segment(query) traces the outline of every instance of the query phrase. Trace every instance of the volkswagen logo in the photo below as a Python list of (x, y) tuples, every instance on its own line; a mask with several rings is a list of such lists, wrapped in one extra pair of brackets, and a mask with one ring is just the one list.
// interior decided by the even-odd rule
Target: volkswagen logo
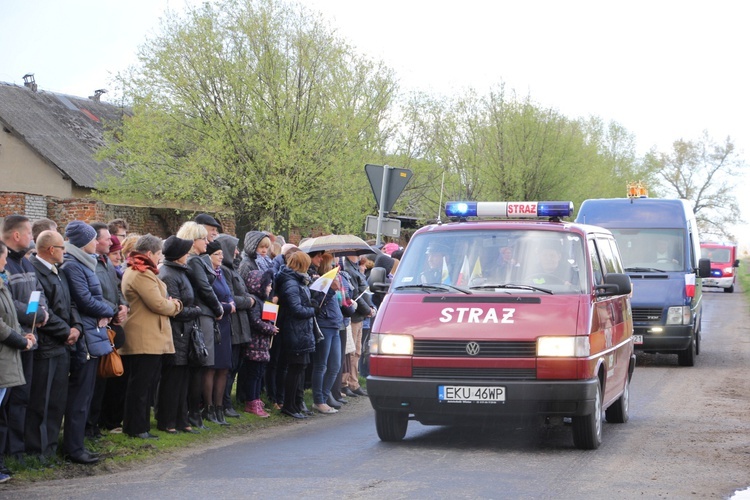
[(479, 354), (480, 350), (480, 345), (476, 342), (468, 342), (466, 346), (466, 350), (467, 354), (471, 356), (475, 356)]

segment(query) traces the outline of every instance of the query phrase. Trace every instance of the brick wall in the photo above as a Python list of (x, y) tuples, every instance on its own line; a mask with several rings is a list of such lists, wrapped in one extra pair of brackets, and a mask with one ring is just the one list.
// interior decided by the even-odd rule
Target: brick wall
[[(101, 201), (89, 199), (66, 199), (0, 191), (0, 218), (16, 213), (26, 215), (33, 220), (46, 217), (56, 222), (62, 233), (68, 222), (75, 220), (107, 222), (117, 218), (125, 219), (129, 225), (129, 231), (143, 234), (150, 233), (163, 238), (176, 233), (179, 228), (185, 221), (192, 220), (197, 213), (188, 211), (165, 208), (139, 207), (107, 204)], [(210, 212), (222, 224), (224, 232), (235, 236), (235, 221), (231, 214)]]

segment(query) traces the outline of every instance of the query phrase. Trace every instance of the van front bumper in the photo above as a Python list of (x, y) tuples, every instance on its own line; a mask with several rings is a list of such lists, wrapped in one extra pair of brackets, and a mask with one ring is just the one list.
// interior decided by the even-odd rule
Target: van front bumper
[(683, 351), (689, 348), (692, 337), (693, 325), (675, 325), (673, 326), (661, 326), (655, 328), (661, 328), (662, 332), (655, 332), (651, 330), (655, 327), (648, 327), (634, 326), (634, 335), (643, 335), (643, 343), (634, 345), (637, 350), (666, 353), (671, 352)]
[(715, 277), (711, 278), (702, 278), (702, 285), (708, 287), (713, 287), (728, 288), (734, 284), (734, 277), (724, 277), (718, 278)]
[[(414, 414), (416, 419), (426, 423), (448, 423), (458, 417), (482, 417), (531, 415), (554, 416), (579, 416), (594, 413), (598, 379), (581, 380), (487, 381), (445, 380), (441, 381), (371, 376), (367, 378), (367, 389), (372, 406), (375, 410), (400, 412)], [(438, 398), (439, 386), (460, 386), (503, 387), (505, 391), (505, 402), (441, 402)]]

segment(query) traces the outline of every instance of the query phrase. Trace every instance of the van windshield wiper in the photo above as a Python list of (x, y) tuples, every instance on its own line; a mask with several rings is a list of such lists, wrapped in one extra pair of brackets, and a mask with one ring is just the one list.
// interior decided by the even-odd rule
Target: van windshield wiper
[(508, 283), (503, 284), (486, 284), (478, 285), (470, 287), (472, 289), (511, 289), (528, 290), (537, 291), (549, 294), (554, 294), (551, 290), (534, 286), (528, 285), (523, 285)]
[(440, 283), (426, 283), (422, 284), (402, 285), (394, 288), (395, 290), (416, 289), (422, 289), (426, 291), (432, 290), (449, 291), (453, 290), (458, 291), (465, 294), (472, 294), (471, 291), (464, 288), (448, 284)]
[(661, 272), (663, 273), (668, 271), (666, 271), (661, 269), (646, 267), (626, 267), (624, 270), (627, 272)]

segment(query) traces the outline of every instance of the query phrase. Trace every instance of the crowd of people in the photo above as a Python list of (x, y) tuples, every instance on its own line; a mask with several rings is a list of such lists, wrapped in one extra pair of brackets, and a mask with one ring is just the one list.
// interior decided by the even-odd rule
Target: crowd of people
[[(336, 414), (350, 398), (366, 396), (358, 377), (368, 375), (367, 348), (370, 325), (377, 309), (367, 286), (367, 272), (376, 264), (393, 273), (398, 263), (398, 246), (385, 247), (378, 256), (334, 256), (323, 251), (307, 253), (269, 232), (248, 231), (240, 248), (238, 238), (221, 232), (221, 224), (208, 214), (200, 214), (164, 240), (150, 234), (130, 234), (125, 219), (102, 222), (69, 221), (61, 232), (54, 221), (14, 214), (4, 218), (0, 236), (0, 484), (12, 476), (3, 458), (33, 456), (44, 462), (59, 454), (74, 463), (96, 464), (101, 457), (86, 447), (85, 438), (99, 439), (103, 432), (124, 433), (135, 439), (159, 439), (150, 426), (153, 410), (158, 430), (169, 434), (198, 433), (207, 428), (206, 421), (227, 427), (240, 409), (259, 418), (267, 418), (273, 410), (294, 419)], [(97, 376), (98, 364), (115, 348), (122, 356), (124, 375), (105, 378)], [(339, 271), (329, 287), (318, 291), (309, 285), (338, 265)], [(304, 389), (312, 389), (313, 403), (309, 409), (304, 400)], [(269, 305), (278, 306), (278, 318), (265, 315)]]

